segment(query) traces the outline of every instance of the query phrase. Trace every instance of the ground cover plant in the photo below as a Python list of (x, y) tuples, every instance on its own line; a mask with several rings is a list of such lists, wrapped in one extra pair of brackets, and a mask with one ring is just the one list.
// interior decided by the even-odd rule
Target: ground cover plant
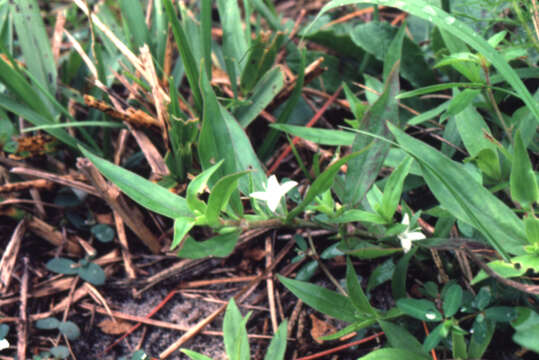
[[(237, 0), (62, 1), (14, 0), (0, 2), (0, 140), (2, 256), (0, 263), (0, 358), (70, 358), (310, 359), (334, 357), (341, 359), (423, 359), (534, 358), (539, 352), (539, 236), (537, 163), (539, 12), (536, 1), (360, 0), (305, 1)], [(220, 306), (181, 324), (159, 316), (159, 311), (194, 298), (195, 316), (209, 302)], [(121, 299), (139, 298), (150, 288), (155, 302), (144, 314), (121, 311)], [(219, 355), (209, 352), (206, 336), (222, 336), (224, 346)], [(114, 340), (102, 344), (94, 334), (107, 334)]]

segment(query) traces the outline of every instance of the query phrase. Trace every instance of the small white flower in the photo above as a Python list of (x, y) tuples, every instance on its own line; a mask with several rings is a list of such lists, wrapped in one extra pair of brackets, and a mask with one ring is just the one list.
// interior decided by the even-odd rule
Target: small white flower
[(0, 351), (5, 349), (9, 348), (10, 345), (6, 338), (2, 339), (0, 339)]
[(275, 175), (269, 177), (265, 192), (255, 192), (250, 194), (250, 197), (260, 200), (265, 201), (267, 205), (272, 212), (275, 212), (279, 204), (282, 197), (293, 188), (298, 184), (294, 181), (287, 181), (282, 184), (279, 183)]
[(434, 320), (436, 318), (436, 314), (435, 314), (431, 312), (427, 312), (425, 315), (426, 318), (430, 320)]
[(403, 233), (397, 235), (401, 242), (401, 246), (406, 254), (411, 248), (413, 241), (421, 240), (426, 238), (422, 232), (418, 231), (413, 231), (414, 229), (410, 229), (409, 225), (410, 223), (409, 219), (408, 214), (404, 214), (402, 221), (402, 224), (406, 225), (407, 227)]

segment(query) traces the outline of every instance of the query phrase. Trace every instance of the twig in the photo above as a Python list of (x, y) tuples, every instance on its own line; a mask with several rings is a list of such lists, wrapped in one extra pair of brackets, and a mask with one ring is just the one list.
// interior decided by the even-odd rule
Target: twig
[[(266, 283), (268, 299), (271, 321), (274, 335), (276, 332), (277, 334), (278, 324), (275, 301), (274, 284), (273, 277), (270, 271), (268, 278), (266, 279)], [(269, 235), (265, 240), (266, 262), (266, 267), (270, 267), (273, 261), (272, 258), (273, 253), (272, 249), (272, 239)]]
[(3, 252), (2, 257), (0, 261), (0, 294), (5, 295), (9, 287), (12, 276), (13, 269), (19, 252), (21, 241), (25, 231), (25, 221), (24, 219), (19, 222), (14, 231), (8, 243)]
[(19, 359), (26, 359), (26, 355), (28, 332), (27, 302), (28, 288), (29, 279), (28, 264), (29, 261), (27, 257), (23, 257), (23, 274), (21, 279), (19, 316), (20, 318), (17, 324), (17, 335), (18, 339), (17, 346), (17, 355)]

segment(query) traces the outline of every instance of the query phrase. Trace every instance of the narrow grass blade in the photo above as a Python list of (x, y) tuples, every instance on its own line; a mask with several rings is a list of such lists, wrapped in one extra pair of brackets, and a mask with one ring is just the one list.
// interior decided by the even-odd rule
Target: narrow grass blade
[(120, 0), (119, 3), (121, 11), (121, 15), (124, 20), (128, 32), (131, 37), (129, 42), (130, 42), (135, 53), (138, 53), (140, 48), (145, 44), (149, 44), (149, 30), (146, 25), (144, 13), (142, 6), (142, 2), (129, 0)]
[[(222, 51), (225, 58), (233, 59), (233, 63), (235, 67), (235, 74), (241, 74), (246, 63), (241, 61), (247, 55), (248, 45), (244, 30), (242, 28), (242, 22), (241, 15), (237, 0), (218, 0), (217, 4), (220, 20), (223, 30), (223, 44)], [(236, 80), (231, 78), (231, 82)], [(231, 75), (229, 71), (229, 76)]]

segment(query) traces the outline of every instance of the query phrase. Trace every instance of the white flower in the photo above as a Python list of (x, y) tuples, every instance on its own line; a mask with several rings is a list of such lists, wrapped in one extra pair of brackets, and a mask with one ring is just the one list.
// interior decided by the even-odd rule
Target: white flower
[(255, 192), (250, 194), (250, 197), (260, 200), (265, 201), (267, 205), (272, 212), (275, 212), (279, 204), (282, 197), (293, 188), (298, 184), (294, 181), (287, 181), (282, 184), (279, 183), (275, 175), (269, 177), (265, 192)]
[(9, 348), (10, 345), (6, 338), (2, 339), (0, 339), (0, 351), (5, 349)]
[(401, 246), (406, 254), (411, 248), (413, 241), (421, 240), (426, 238), (422, 232), (418, 231), (413, 231), (414, 229), (410, 229), (409, 224), (409, 219), (408, 214), (404, 214), (402, 221), (402, 224), (406, 225), (407, 227), (403, 233), (397, 235), (401, 242)]

